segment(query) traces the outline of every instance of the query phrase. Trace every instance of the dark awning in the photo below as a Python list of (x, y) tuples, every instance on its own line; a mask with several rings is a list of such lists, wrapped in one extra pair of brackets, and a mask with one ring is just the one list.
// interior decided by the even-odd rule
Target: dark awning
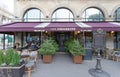
[(81, 23), (81, 22), (76, 24), (80, 25), (78, 26), (82, 26), (80, 27), (84, 30), (91, 30), (94, 31), (92, 30), (102, 29), (106, 31), (120, 31), (120, 23), (116, 22), (87, 22)]
[[(82, 28), (74, 22), (52, 22), (48, 23), (43, 23), (47, 25), (44, 26), (44, 30), (47, 31), (77, 31), (82, 30)], [(39, 27), (41, 30), (41, 25), (34, 28), (37, 30), (39, 30)]]
[(40, 22), (12, 22), (14, 23), (5, 24), (0, 26), (0, 32), (30, 32), (34, 31), (34, 27), (42, 23)]
[(32, 32), (37, 31), (35, 32), (46, 31), (91, 31), (99, 29), (102, 29), (106, 31), (120, 31), (120, 23), (116, 22), (13, 22), (13, 23), (2, 25), (0, 27), (0, 32)]

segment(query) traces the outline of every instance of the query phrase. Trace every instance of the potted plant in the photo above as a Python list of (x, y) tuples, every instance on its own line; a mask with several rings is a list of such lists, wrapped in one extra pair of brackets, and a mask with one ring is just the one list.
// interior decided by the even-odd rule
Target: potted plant
[(78, 40), (72, 40), (67, 44), (67, 48), (71, 54), (72, 54), (74, 63), (80, 64), (81, 62), (82, 64), (82, 58), (84, 54), (85, 56), (85, 50), (84, 49)]
[[(3, 71), (3, 73), (4, 71), (5, 77), (8, 77), (8, 74), (5, 74), (7, 72), (9, 72), (10, 77), (11, 76), (12, 77), (22, 77), (24, 72), (24, 68), (25, 70), (24, 65), (23, 63), (21, 66), (20, 61), (20, 55), (17, 53), (18, 52), (11, 48), (7, 49), (6, 51), (0, 50), (0, 69), (5, 69)], [(11, 70), (10, 73), (9, 71), (10, 69)], [(9, 70), (8, 70), (8, 69), (9, 69)]]
[(0, 64), (1, 66), (4, 62), (3, 61), (3, 53), (1, 49), (0, 52)]
[(51, 39), (47, 40), (46, 39), (42, 45), (41, 43), (41, 46), (39, 50), (39, 52), (42, 56), (43, 54), (43, 62), (46, 63), (50, 63), (52, 60), (52, 54), (53, 56), (56, 52), (58, 48), (57, 43), (55, 43), (55, 41)]

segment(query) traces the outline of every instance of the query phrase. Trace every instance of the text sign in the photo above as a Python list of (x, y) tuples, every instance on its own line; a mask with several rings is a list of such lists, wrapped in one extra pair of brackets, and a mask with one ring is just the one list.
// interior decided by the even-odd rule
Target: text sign
[(50, 28), (50, 30), (55, 31), (75, 31), (77, 29), (75, 28)]
[(106, 32), (103, 31), (103, 32), (94, 31), (93, 34), (93, 44), (94, 48), (105, 48), (106, 44), (106, 40), (105, 42), (106, 36)]

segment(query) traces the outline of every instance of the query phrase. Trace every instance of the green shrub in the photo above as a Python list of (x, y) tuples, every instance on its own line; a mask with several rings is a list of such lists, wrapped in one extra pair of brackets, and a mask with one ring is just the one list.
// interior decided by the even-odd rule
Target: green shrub
[(14, 53), (14, 50), (11, 48), (10, 48), (6, 50), (6, 53), (4, 57), (5, 59), (5, 63), (8, 65), (11, 63), (12, 57)]
[(10, 48), (5, 51), (0, 50), (0, 65), (3, 65), (1, 64), (5, 65), (9, 65), (16, 66), (20, 64), (20, 54), (19, 56), (18, 52), (11, 48)]
[(41, 44), (41, 46), (39, 50), (39, 53), (43, 55), (51, 55), (55, 54), (58, 48), (57, 42), (56, 44), (55, 41), (50, 39), (51, 40), (45, 40), (43, 44)]
[(3, 60), (3, 52), (4, 51), (0, 50), (0, 65), (4, 63)]
[(12, 66), (16, 66), (20, 64), (20, 55), (16, 52), (15, 51), (12, 57), (11, 64)]
[(70, 53), (75, 56), (76, 55), (85, 55), (85, 50), (84, 49), (78, 40), (75, 40), (71, 39), (67, 41), (65, 45), (66, 45), (67, 51), (68, 49)]

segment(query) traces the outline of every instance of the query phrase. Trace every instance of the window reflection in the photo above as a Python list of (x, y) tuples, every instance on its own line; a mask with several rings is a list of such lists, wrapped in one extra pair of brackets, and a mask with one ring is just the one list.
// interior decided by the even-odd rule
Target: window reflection
[(43, 21), (43, 19), (44, 17), (42, 12), (38, 9), (34, 8), (35, 9), (30, 9), (25, 12), (24, 17), (23, 17), (25, 22), (32, 22), (39, 21)]
[(73, 21), (73, 15), (71, 11), (67, 9), (63, 8), (57, 10), (53, 13), (52, 17), (52, 21)]
[(120, 21), (120, 7), (115, 11), (114, 16), (114, 20), (116, 21)]
[(104, 19), (105, 19), (103, 14), (102, 11), (98, 10), (100, 9), (94, 8), (90, 8), (86, 9), (83, 13), (82, 17), (82, 21), (104, 21)]

